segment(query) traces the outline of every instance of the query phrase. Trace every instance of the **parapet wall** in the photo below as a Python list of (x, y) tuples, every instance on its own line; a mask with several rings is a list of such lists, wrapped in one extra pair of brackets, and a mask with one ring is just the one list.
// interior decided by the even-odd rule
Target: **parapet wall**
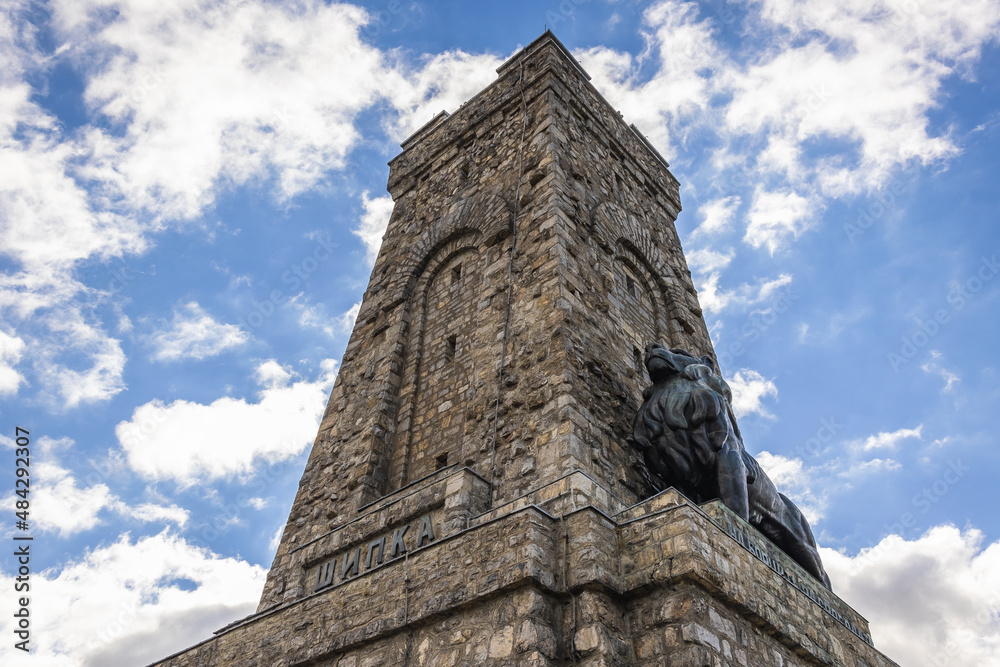
[[(306, 592), (302, 598), (246, 618), (196, 647), (158, 663), (162, 667), (262, 665), (562, 665), (570, 661), (580, 665), (811, 665), (889, 667), (895, 664), (870, 645), (867, 621), (812, 578), (752, 528), (715, 501), (699, 508), (672, 489), (629, 508), (586, 475), (574, 472), (507, 505), (471, 517), (448, 512), (482, 497), (483, 481), (466, 469), (442, 471), (376, 504), (351, 527), (322, 537), (304, 548), (298, 562)], [(423, 517), (431, 517), (434, 534), (418, 546), (416, 533), (409, 533), (406, 552), (367, 567), (367, 547), (407, 524), (416, 532)], [(326, 559), (334, 565), (334, 581), (317, 588), (315, 570)], [(362, 562), (356, 572), (344, 565), (359, 548)]]

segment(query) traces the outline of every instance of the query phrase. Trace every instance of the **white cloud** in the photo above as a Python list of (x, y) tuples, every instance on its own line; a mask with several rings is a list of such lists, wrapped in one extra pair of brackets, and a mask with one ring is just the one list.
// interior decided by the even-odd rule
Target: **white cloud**
[(893, 450), (897, 449), (900, 442), (904, 440), (914, 438), (918, 440), (922, 438), (922, 431), (923, 425), (921, 424), (912, 429), (902, 428), (892, 432), (881, 432), (875, 435), (868, 436), (863, 443), (856, 442), (853, 447), (858, 448), (859, 446), (862, 451), (870, 451), (874, 449), (886, 449)]
[(854, 480), (860, 475), (869, 473), (888, 472), (900, 470), (902, 466), (899, 462), (892, 459), (875, 458), (870, 460), (858, 461), (859, 460), (852, 461), (849, 467), (839, 473), (840, 476), (849, 480)]
[(748, 219), (744, 240), (755, 249), (765, 245), (771, 254), (786, 245), (789, 238), (795, 239), (809, 226), (816, 204), (792, 191), (770, 192), (759, 188), (755, 193)]
[(185, 526), (189, 518), (189, 512), (176, 505), (163, 506), (152, 503), (144, 503), (136, 505), (129, 505), (121, 501), (117, 501), (110, 507), (115, 511), (123, 516), (130, 517), (143, 522), (155, 522), (172, 523), (181, 528)]
[[(74, 277), (72, 268), (87, 258), (106, 259), (140, 251), (146, 246), (140, 225), (114, 210), (100, 208), (75, 178), (75, 167), (81, 155), (78, 146), (61, 134), (59, 122), (31, 100), (36, 93), (26, 81), (48, 65), (43, 54), (31, 50), (35, 28), (21, 20), (21, 12), (0, 12), (0, 253), (10, 260), (10, 268), (0, 276), (0, 317), (18, 327), (24, 355), (35, 363), (43, 390), (60, 396), (66, 406), (106, 399), (120, 391), (124, 357), (117, 343), (86, 315), (96, 296)], [(58, 356), (48, 342), (55, 337), (60, 343)], [(9, 387), (14, 378), (5, 372), (5, 384)]]
[[(786, 494), (802, 509), (808, 520), (814, 526), (824, 518), (827, 509), (834, 500), (851, 489), (867, 476), (898, 472), (902, 467), (900, 463), (890, 458), (863, 458), (858, 455), (863, 450), (856, 445), (845, 447), (847, 455), (824, 460), (812, 459), (817, 465), (808, 465), (800, 456), (787, 456), (764, 451), (754, 455), (780, 491)], [(816, 455), (821, 453), (815, 449), (811, 454)]]
[(100, 523), (98, 514), (113, 502), (114, 496), (105, 484), (98, 484), (82, 489), (76, 486), (76, 481), (68, 471), (56, 465), (41, 462), (37, 464), (38, 484), (33, 485), (34, 522), (42, 531), (57, 531), (62, 538), (93, 528)]
[(385, 94), (399, 114), (398, 121), (388, 129), (399, 141), (404, 139), (435, 117), (441, 111), (453, 112), (496, 78), (496, 70), (506, 59), (487, 54), (477, 55), (454, 50), (424, 58), (417, 68), (410, 69), (399, 66), (395, 77), (386, 82)]
[(718, 284), (721, 277), (720, 272), (712, 272), (707, 277), (701, 278), (696, 281), (699, 302), (705, 312), (710, 313), (718, 313), (732, 306), (740, 306), (747, 307), (761, 304), (775, 296), (779, 289), (788, 285), (792, 282), (792, 276), (788, 274), (780, 274), (777, 278), (769, 279), (759, 279), (755, 285), (745, 283), (732, 290), (721, 289)]
[(751, 369), (744, 368), (736, 372), (728, 381), (733, 393), (733, 399), (732, 404), (735, 415), (739, 418), (752, 414), (757, 414), (766, 418), (775, 418), (764, 406), (762, 401), (769, 396), (777, 399), (778, 391), (776, 386), (772, 381), (765, 378), (759, 373)]
[(293, 299), (290, 303), (300, 311), (298, 321), (300, 325), (320, 330), (330, 337), (335, 337), (339, 332), (339, 326), (334, 326), (333, 319), (327, 315), (321, 306), (316, 306), (303, 303), (299, 303), (299, 299)]
[(280, 544), (281, 538), (283, 534), (285, 526), (283, 523), (275, 532), (269, 542), (269, 547), (272, 552), (276, 552)]
[[(775, 253), (811, 227), (823, 198), (871, 192), (887, 185), (900, 168), (943, 161), (959, 152), (948, 131), (933, 131), (929, 116), (941, 103), (943, 83), (955, 74), (969, 79), (983, 47), (997, 40), (1000, 6), (990, 0), (974, 0), (968, 3), (900, 3), (850, 1), (833, 5), (822, 0), (758, 0), (734, 11), (743, 32), (759, 38), (763, 47), (749, 54), (728, 49), (713, 30), (711, 17), (700, 21), (698, 4), (676, 0), (663, 0), (644, 12), (646, 49), (640, 57), (599, 47), (576, 53), (608, 100), (641, 128), (664, 155), (684, 159), (683, 143), (688, 136), (713, 136), (720, 146), (711, 158), (713, 196), (700, 210), (704, 221), (692, 235), (724, 232), (747, 194), (754, 198), (746, 217), (746, 243)], [(750, 194), (750, 183), (766, 183)]]
[[(763, 55), (758, 61), (732, 75), (733, 100), (726, 113), (732, 128), (751, 133), (763, 131), (802, 144), (816, 138), (835, 137), (850, 141), (857, 154), (846, 154), (853, 164), (815, 166), (820, 187), (833, 191), (882, 185), (894, 167), (913, 159), (926, 163), (955, 153), (950, 138), (929, 135), (927, 113), (938, 105), (942, 80), (954, 74), (967, 75), (969, 64), (978, 58), (982, 46), (996, 38), (1000, 7), (986, 0), (955, 4), (864, 2), (854, 0), (834, 6), (818, 1), (765, 0), (759, 4), (759, 31), (785, 32), (782, 49)], [(849, 179), (837, 172), (851, 170)]]
[(364, 211), (360, 222), (360, 226), (351, 232), (361, 239), (366, 249), (366, 259), (369, 264), (374, 264), (378, 254), (393, 208), (393, 202), (391, 196), (387, 195), (380, 197), (370, 198), (368, 192), (364, 192), (362, 196)]
[(62, 398), (65, 407), (72, 408), (81, 404), (107, 400), (125, 389), (123, 375), (126, 359), (119, 340), (109, 337), (100, 326), (87, 321), (83, 311), (87, 308), (79, 303), (63, 304), (57, 313), (42, 319), (50, 334), (44, 341), (35, 341), (32, 350), (36, 358), (36, 370), (43, 383)]
[[(61, 600), (60, 604), (35, 604), (32, 609), (33, 640), (31, 656), (7, 647), (4, 665), (49, 665), (53, 667), (101, 666), (114, 667), (149, 663), (210, 637), (213, 630), (254, 611), (264, 581), (266, 569), (239, 560), (221, 557), (165, 531), (157, 535), (133, 540), (126, 534), (113, 543), (88, 552), (77, 561), (66, 563), (59, 569), (43, 570), (32, 575), (32, 600)], [(5, 609), (15, 609), (12, 577), (4, 572), (2, 600)], [(13, 638), (12, 615), (4, 614), (0, 621), (0, 633)]]
[(852, 556), (821, 547), (821, 556), (833, 583), (835, 592), (870, 621), (872, 634), (878, 648), (902, 665), (934, 667), (974, 665), (985, 667), (1000, 667), (1000, 628), (995, 621), (1000, 611), (1000, 541), (985, 546), (984, 534), (974, 529), (959, 530), (952, 526), (936, 526), (917, 540), (908, 541), (897, 535), (890, 535), (875, 546)]
[(278, 198), (291, 197), (314, 185), (328, 170), (341, 168), (359, 136), (353, 124), (355, 116), (382, 96), (380, 90), (396, 75), (386, 67), (382, 53), (360, 39), (359, 30), (367, 19), (363, 9), (348, 4), (330, 5), (313, 0), (290, 5), (244, 2), (209, 4), (189, 2), (151, 4), (137, 1), (116, 3), (116, 12), (99, 11), (103, 0), (81, 1), (57, 3), (56, 23), (63, 38), (74, 42), (73, 56), (89, 74), (85, 98), (93, 109), (126, 127), (120, 138), (93, 127), (87, 135), (89, 175), (102, 181), (134, 209), (152, 211), (170, 219), (193, 218), (213, 202), (218, 188), (244, 184), (253, 179), (273, 177)]
[(801, 459), (772, 454), (765, 450), (754, 456), (779, 491), (791, 498), (803, 513), (810, 524), (814, 525), (823, 518), (829, 500), (826, 494), (817, 495), (814, 489), (824, 487), (816, 484), (813, 475), (814, 471), (805, 467)]
[(945, 393), (950, 393), (961, 380), (960, 376), (944, 367), (941, 362), (943, 356), (939, 351), (931, 350), (930, 352), (932, 360), (920, 366), (922, 370), (929, 374), (935, 374), (941, 377), (945, 381), (945, 385), (940, 392)]
[[(42, 532), (57, 532), (60, 538), (66, 538), (106, 523), (100, 516), (103, 512), (112, 512), (122, 517), (134, 519), (143, 522), (168, 522), (183, 528), (189, 517), (187, 511), (175, 505), (161, 505), (153, 503), (130, 505), (111, 492), (106, 484), (98, 483), (82, 488), (78, 486), (76, 479), (70, 471), (51, 461), (41, 461), (32, 466), (37, 474), (37, 482), (32, 485), (33, 506), (32, 522)], [(44, 447), (43, 438), (37, 445)]]
[[(670, 1), (655, 4), (644, 12), (643, 19), (652, 32), (646, 34), (647, 50), (638, 58), (600, 46), (574, 53), (590, 75), (595, 86), (666, 155), (674, 153), (676, 144), (685, 140), (687, 132), (704, 116), (713, 92), (713, 73), (728, 61), (718, 48), (711, 20), (698, 21), (698, 9), (695, 3)], [(640, 80), (638, 69), (646, 64), (647, 58), (655, 58), (656, 68), (653, 76), (644, 81)]]
[(271, 389), (280, 388), (286, 386), (293, 376), (290, 371), (281, 365), (275, 360), (271, 359), (260, 364), (256, 370), (255, 375), (258, 382), (261, 386)]
[(173, 479), (185, 486), (197, 481), (250, 475), (259, 459), (272, 462), (296, 456), (313, 442), (326, 402), (328, 392), (336, 376), (336, 361), (326, 360), (321, 363), (321, 375), (314, 381), (292, 382), (291, 374), (273, 361), (264, 362), (257, 368), (257, 378), (262, 387), (257, 403), (226, 396), (206, 405), (181, 399), (168, 404), (156, 400), (134, 409), (131, 420), (120, 422), (115, 430), (131, 469), (150, 479)]
[(686, 257), (689, 268), (696, 273), (701, 273), (716, 272), (728, 266), (736, 253), (731, 248), (726, 252), (719, 252), (703, 248), (686, 253)]
[(360, 311), (361, 302), (357, 302), (347, 311), (340, 315), (337, 319), (337, 324), (341, 332), (348, 333), (352, 332), (358, 315)]
[(20, 360), (25, 346), (23, 340), (0, 330), (0, 396), (16, 394), (20, 385), (25, 379), (15, 368)]
[(709, 201), (699, 207), (698, 213), (702, 221), (691, 235), (693, 239), (703, 235), (714, 235), (728, 230), (731, 226), (736, 213), (741, 203), (741, 197), (733, 195), (723, 198)]
[(268, 506), (269, 502), (265, 499), (258, 497), (252, 497), (247, 500), (247, 503), (253, 508), (257, 510), (261, 510)]
[(185, 2), (151, 4), (137, 0), (116, 3), (116, 12), (98, 12), (104, 0), (59, 2), (56, 22), (64, 39), (74, 42), (73, 57), (84, 62), (89, 75), (86, 98), (91, 106), (109, 118), (126, 125), (121, 139), (94, 128), (86, 137), (91, 175), (103, 181), (134, 208), (158, 212), (168, 218), (194, 218), (214, 201), (217, 189), (273, 177), (278, 198), (289, 198), (312, 187), (331, 170), (344, 168), (347, 154), (361, 138), (354, 124), (358, 114), (385, 99), (398, 113), (395, 132), (409, 133), (443, 108), (455, 108), (494, 78), (499, 58), (452, 52), (426, 58), (416, 69), (407, 69), (395, 54), (386, 55), (361, 38), (361, 28), (372, 19), (362, 7), (309, 0), (291, 5), (243, 1), (212, 4)]
[(170, 327), (152, 334), (148, 337), (149, 343), (155, 348), (152, 359), (163, 361), (173, 361), (187, 358), (202, 359), (217, 355), (229, 349), (241, 346), (249, 340), (249, 335), (237, 325), (218, 323), (195, 302), (189, 302), (183, 306), (182, 310), (175, 310)]
[(322, 307), (306, 305), (297, 306), (301, 309), (299, 320), (299, 324), (323, 331), (326, 335), (333, 337), (352, 333), (357, 316), (360, 310), (361, 302), (356, 302), (347, 311), (335, 316), (328, 316)]

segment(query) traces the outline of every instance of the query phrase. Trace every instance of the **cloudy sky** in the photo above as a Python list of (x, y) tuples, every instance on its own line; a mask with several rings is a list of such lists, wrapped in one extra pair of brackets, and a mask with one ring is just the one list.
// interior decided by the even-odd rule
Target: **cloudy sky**
[(497, 65), (550, 27), (589, 71), (597, 88), (654, 142), (682, 184), (684, 211), (677, 223), (725, 375), (733, 386), (747, 446), (811, 518), (837, 593), (870, 619), (876, 645), (903, 665), (1000, 665), (1000, 519), (997, 512), (1000, 457), (994, 417), (1000, 413), (1000, 193), (1000, 4), (995, 0), (656, 2), (602, 1), (288, 3), (247, 0), (62, 0), (34, 3), (0, 0), (0, 419), (5, 544), (14, 544), (14, 428), (20, 424), (32, 433), (32, 658), (12, 649), (12, 548), (1, 549), (0, 660), (11, 665), (136, 665), (183, 648), (254, 610), (391, 208), (384, 182), (400, 141), (442, 109), (451, 110), (494, 79)]

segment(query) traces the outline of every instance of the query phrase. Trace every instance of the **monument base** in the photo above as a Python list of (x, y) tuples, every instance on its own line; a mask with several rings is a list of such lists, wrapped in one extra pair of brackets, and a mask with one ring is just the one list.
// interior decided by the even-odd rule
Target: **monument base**
[(666, 665), (690, 667), (745, 665), (885, 667), (895, 664), (873, 647), (865, 620), (717, 500), (698, 507), (671, 488), (633, 507), (626, 507), (588, 476), (576, 471), (507, 505), (486, 509), (488, 484), (471, 471), (452, 467), (440, 471), (363, 509), (358, 518), (297, 549), (281, 603), (220, 630), (213, 638), (156, 664), (163, 666), (314, 665), (349, 667), (392, 665)]

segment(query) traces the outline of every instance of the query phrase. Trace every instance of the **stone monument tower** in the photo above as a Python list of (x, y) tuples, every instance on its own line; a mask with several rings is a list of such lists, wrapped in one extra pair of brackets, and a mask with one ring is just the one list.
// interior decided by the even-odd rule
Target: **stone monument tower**
[(256, 613), (159, 665), (684, 665), (893, 665), (871, 643), (866, 621), (718, 500), (696, 505), (672, 488), (656, 493), (642, 455), (632, 441), (632, 424), (645, 386), (644, 347), (653, 340), (709, 357), (714, 354), (673, 222), (680, 210), (678, 184), (661, 155), (607, 103), (563, 45), (548, 31), (500, 67), (497, 80), (450, 115), (442, 112), (402, 144), (403, 152), (391, 161), (388, 189), (396, 203), (351, 338)]

